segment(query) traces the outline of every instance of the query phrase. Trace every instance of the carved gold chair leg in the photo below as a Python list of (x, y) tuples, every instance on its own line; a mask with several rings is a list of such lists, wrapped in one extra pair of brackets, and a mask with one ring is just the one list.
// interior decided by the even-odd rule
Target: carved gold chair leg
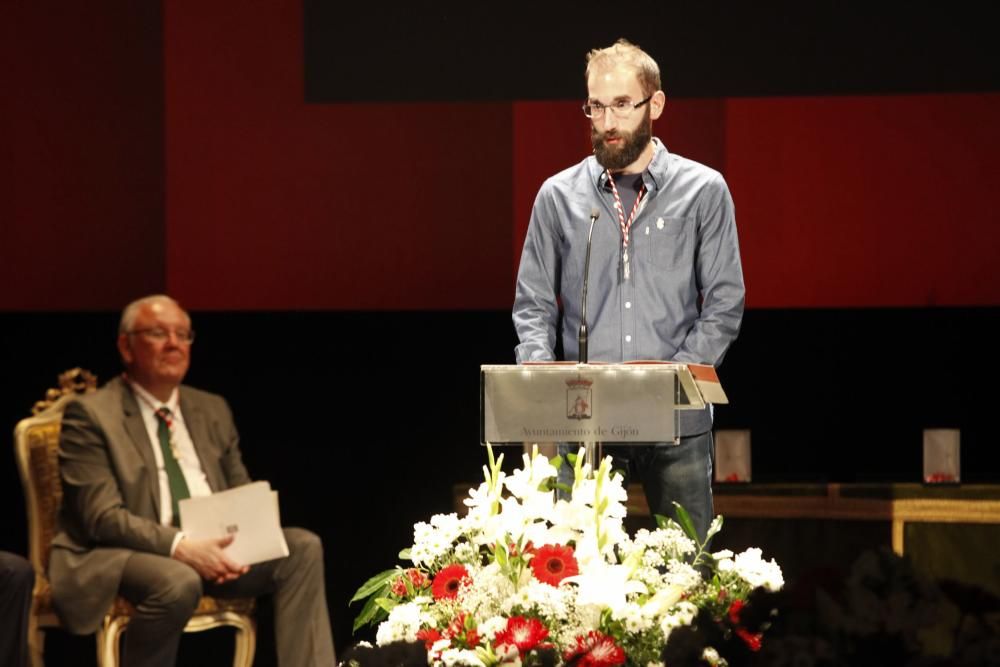
[(128, 622), (128, 617), (115, 617), (107, 616), (98, 630), (96, 639), (97, 655), (97, 667), (117, 667), (120, 663), (120, 638)]
[[(233, 667), (252, 667), (256, 646), (256, 627), (251, 617), (228, 611), (224, 611), (211, 614), (193, 616), (185, 628), (185, 632), (199, 632), (229, 625), (235, 629), (235, 639)], [(121, 636), (127, 630), (128, 616), (113, 616), (108, 615), (97, 634), (98, 660), (98, 667), (118, 667), (121, 661), (120, 656)]]
[(256, 630), (255, 625), (251, 617), (228, 611), (222, 611), (208, 615), (200, 615), (192, 617), (185, 628), (185, 632), (198, 632), (225, 626), (233, 627), (235, 631), (235, 641), (233, 667), (251, 667), (254, 660), (256, 640)]
[(39, 626), (37, 614), (31, 613), (28, 625), (28, 646), (29, 660), (31, 667), (45, 667), (44, 656), (45, 631)]

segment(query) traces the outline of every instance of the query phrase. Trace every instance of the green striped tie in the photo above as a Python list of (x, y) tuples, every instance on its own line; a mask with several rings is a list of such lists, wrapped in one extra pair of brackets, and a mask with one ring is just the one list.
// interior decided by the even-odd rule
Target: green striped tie
[(170, 410), (164, 405), (155, 412), (158, 422), (158, 437), (161, 448), (170, 491), (173, 513), (173, 525), (178, 526), (180, 522), (179, 511), (179, 501), (190, 497), (190, 493), (178, 460), (174, 455), (171, 445), (171, 422), (172, 416)]

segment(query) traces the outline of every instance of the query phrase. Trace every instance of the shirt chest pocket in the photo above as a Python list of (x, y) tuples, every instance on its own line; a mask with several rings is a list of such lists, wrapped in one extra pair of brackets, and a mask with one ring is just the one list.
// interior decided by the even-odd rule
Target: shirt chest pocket
[(636, 240), (641, 242), (643, 250), (640, 254), (644, 261), (657, 267), (669, 269), (675, 268), (691, 263), (688, 259), (691, 231), (695, 219), (688, 217), (675, 217), (658, 216), (645, 224), (639, 231), (640, 238)]

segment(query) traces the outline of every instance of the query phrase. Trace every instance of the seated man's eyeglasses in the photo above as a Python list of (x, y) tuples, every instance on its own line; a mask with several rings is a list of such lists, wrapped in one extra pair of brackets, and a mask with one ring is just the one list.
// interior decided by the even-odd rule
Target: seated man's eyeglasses
[(636, 109), (646, 104), (652, 99), (652, 94), (646, 98), (638, 102), (634, 103), (628, 100), (621, 99), (616, 101), (609, 105), (605, 105), (597, 101), (588, 101), (582, 107), (585, 116), (589, 118), (596, 118), (600, 119), (604, 118), (606, 110), (610, 109), (614, 116), (621, 119), (626, 118)]
[(154, 328), (133, 330), (126, 333), (130, 335), (142, 335), (149, 340), (156, 342), (166, 341), (172, 333), (177, 340), (183, 343), (189, 344), (193, 342), (195, 337), (195, 331), (183, 329), (171, 330), (158, 327)]

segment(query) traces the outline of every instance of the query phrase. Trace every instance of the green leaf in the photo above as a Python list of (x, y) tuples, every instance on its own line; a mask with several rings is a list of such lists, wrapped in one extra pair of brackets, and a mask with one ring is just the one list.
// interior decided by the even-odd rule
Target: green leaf
[(377, 622), (388, 615), (376, 602), (379, 596), (372, 596), (367, 601), (358, 615), (354, 620), (352, 632), (356, 632), (360, 628), (367, 624)]
[(702, 544), (698, 536), (692, 520), (688, 513), (680, 504), (675, 501), (673, 501), (678, 522), (685, 533), (690, 538), (698, 545)]
[(567, 493), (572, 493), (572, 487), (564, 483), (559, 482), (555, 482), (551, 485), (553, 489), (555, 489), (563, 491)]
[(374, 600), (376, 605), (380, 608), (386, 612), (390, 612), (394, 607), (398, 605), (397, 601), (389, 598), (381, 597), (375, 597)]
[(558, 470), (563, 464), (563, 459), (561, 455), (557, 455), (549, 460), (550, 465), (551, 465)]
[(661, 529), (665, 529), (669, 526), (672, 521), (671, 519), (663, 515), (653, 513), (654, 519), (658, 528)]
[(501, 567), (507, 567), (508, 561), (508, 555), (506, 549), (502, 543), (498, 540), (495, 547), (495, 556), (496, 560)]
[(408, 548), (399, 551), (398, 558), (401, 560), (405, 560), (412, 561), (411, 554), (411, 550)]
[(373, 576), (362, 585), (350, 600), (349, 604), (369, 596), (383, 588), (387, 588), (390, 581), (396, 577), (401, 575), (402, 570), (398, 568), (387, 570)]
[(575, 466), (578, 456), (577, 454), (569, 452), (568, 451), (566, 455), (566, 459), (571, 466)]

